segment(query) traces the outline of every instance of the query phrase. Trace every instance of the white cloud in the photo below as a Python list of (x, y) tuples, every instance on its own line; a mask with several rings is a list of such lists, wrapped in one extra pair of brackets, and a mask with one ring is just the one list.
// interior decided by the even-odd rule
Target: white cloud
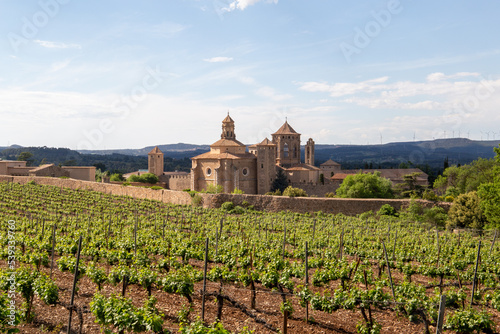
[(247, 7), (263, 1), (267, 3), (272, 3), (277, 4), (279, 0), (235, 0), (228, 5), (230, 6), (224, 9), (227, 11), (232, 11), (236, 9), (243, 10), (247, 8)]
[(213, 58), (208, 58), (204, 59), (204, 61), (212, 63), (227, 62), (229, 62), (233, 60), (233, 58), (231, 57), (211, 57)]
[(72, 44), (60, 42), (47, 41), (39, 40), (34, 40), (34, 42), (41, 46), (46, 48), (65, 49), (82, 49), (81, 45), (77, 44)]
[[(388, 83), (388, 76), (354, 83), (340, 83), (330, 84), (322, 82), (305, 82), (298, 88), (304, 91), (326, 93), (333, 97), (346, 97), (341, 101), (375, 109), (381, 109), (386, 108), (406, 110), (447, 110), (452, 109), (457, 105), (463, 105), (467, 102), (478, 104), (490, 99), (500, 91), (500, 79), (483, 79), (479, 73), (461, 72), (449, 75), (441, 73), (435, 73), (429, 74), (424, 82), (404, 81)], [(463, 78), (473, 78), (473, 80), (463, 80)]]
[(289, 99), (293, 96), (289, 94), (277, 94), (275, 90), (271, 87), (265, 86), (263, 86), (256, 91), (256, 94), (263, 97), (269, 98), (275, 101), (282, 101), (288, 99)]

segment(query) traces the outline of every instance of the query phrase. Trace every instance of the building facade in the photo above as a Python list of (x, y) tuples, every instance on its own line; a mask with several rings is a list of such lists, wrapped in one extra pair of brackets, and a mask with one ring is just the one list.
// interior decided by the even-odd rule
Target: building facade
[[(247, 147), (236, 139), (234, 122), (229, 115), (222, 122), (222, 130), (221, 139), (210, 146), (210, 151), (192, 158), (191, 189), (198, 191), (204, 190), (211, 186), (221, 186), (223, 191), (229, 193), (238, 189), (247, 194), (264, 194), (270, 191), (278, 169), (282, 169), (287, 176), (290, 185), (298, 183), (317, 183), (320, 169), (310, 164), (301, 162), (300, 143), (300, 135), (286, 121), (272, 136), (272, 140), (266, 138), (260, 143)], [(307, 145), (310, 152), (308, 162), (314, 162), (314, 141), (310, 139)]]

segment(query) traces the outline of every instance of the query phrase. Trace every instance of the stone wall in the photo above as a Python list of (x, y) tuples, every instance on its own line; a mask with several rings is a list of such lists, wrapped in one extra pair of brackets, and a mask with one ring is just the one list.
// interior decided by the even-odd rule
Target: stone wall
[[(230, 201), (237, 205), (242, 205), (243, 201), (247, 202), (258, 210), (274, 212), (285, 211), (290, 211), (303, 213), (308, 212), (342, 213), (351, 216), (359, 214), (370, 210), (374, 212), (378, 211), (383, 204), (389, 204), (398, 210), (409, 205), (410, 200), (406, 199), (350, 199), (328, 198), (293, 198), (277, 196), (224, 194), (201, 194), (203, 208), (218, 208), (225, 202)], [(156, 200), (166, 203), (182, 205), (189, 205), (193, 202), (189, 193), (183, 191), (163, 190), (153, 190), (153, 189), (77, 180), (45, 177), (0, 176), (0, 182), (12, 182), (24, 184), (32, 180), (38, 184), (49, 185), (74, 189), (88, 189), (114, 195), (129, 196), (135, 198)], [(440, 206), (448, 210), (451, 203), (416, 200), (425, 207)]]
[(38, 184), (69, 188), (72, 189), (83, 189), (97, 191), (109, 194), (123, 196), (129, 196), (134, 198), (156, 200), (168, 203), (183, 205), (187, 205), (192, 204), (191, 197), (187, 192), (167, 190), (165, 189), (155, 190), (148, 188), (118, 185), (107, 183), (101, 183), (69, 179), (63, 179), (47, 177), (34, 177), (12, 176), (0, 176), (0, 182), (13, 182), (21, 184), (25, 184), (32, 180)]
[(321, 183), (316, 184), (304, 183), (292, 183), (291, 185), (294, 187), (302, 189), (310, 196), (324, 197), (326, 193), (330, 193), (331, 192), (335, 193), (339, 186), (339, 184), (338, 183), (334, 183), (327, 180), (325, 180), (325, 184), (319, 184)]
[(173, 175), (168, 178), (168, 188), (172, 190), (182, 191), (182, 190), (191, 188), (191, 175), (189, 174), (187, 175)]
[[(200, 194), (203, 199), (203, 207), (208, 208), (218, 208), (225, 202), (230, 201), (237, 205), (242, 205), (243, 201), (247, 202), (258, 210), (263, 210), (272, 212), (287, 211), (299, 212), (300, 213), (321, 211), (327, 213), (331, 213), (335, 214), (342, 213), (346, 215), (353, 216), (368, 211), (377, 212), (383, 204), (388, 204), (399, 210), (409, 205), (410, 199), (353, 199), (331, 198), (311, 198), (307, 197), (295, 198), (276, 196), (245, 195), (227, 194)], [(423, 207), (428, 208), (438, 205), (447, 211), (452, 203), (438, 202), (438, 203), (424, 200), (417, 200)]]

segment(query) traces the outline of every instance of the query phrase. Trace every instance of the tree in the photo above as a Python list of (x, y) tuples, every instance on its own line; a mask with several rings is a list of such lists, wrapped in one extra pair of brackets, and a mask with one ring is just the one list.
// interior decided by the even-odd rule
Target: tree
[(32, 166), (32, 165), (34, 161), (33, 154), (30, 152), (22, 152), (18, 155), (17, 160), (20, 161), (25, 161), (27, 162), (26, 166)]
[(152, 184), (156, 184), (159, 180), (158, 176), (152, 173), (146, 173), (142, 175), (141, 176), (142, 182)]
[(324, 175), (322, 172), (319, 176), (319, 182), (324, 185)]
[(279, 168), (275, 179), (273, 182), (271, 189), (272, 192), (274, 192), (277, 190), (278, 190), (282, 193), (288, 186), (288, 181), (287, 177), (281, 168)]
[(307, 192), (300, 188), (295, 188), (291, 186), (288, 186), (283, 192), (283, 196), (294, 197), (308, 197)]
[(123, 181), (125, 180), (123, 176), (123, 174), (117, 173), (113, 173), (110, 178), (110, 181), (119, 182)]
[(448, 213), (449, 218), (447, 222), (447, 226), (467, 228), (482, 229), (486, 221), (486, 220), (480, 205), (480, 199), (476, 191), (475, 191), (459, 195), (454, 201)]
[(350, 175), (346, 177), (336, 192), (337, 195), (343, 198), (393, 198), (392, 184), (391, 181), (380, 176), (380, 172), (377, 172), (365, 174), (361, 173)]
[(413, 173), (404, 175), (403, 178), (403, 183), (396, 185), (396, 190), (399, 191), (402, 197), (411, 197), (412, 195), (416, 195), (420, 196), (423, 192), (424, 191), (424, 187), (418, 184), (417, 179), (420, 174), (422, 173), (416, 172)]
[[(490, 227), (500, 228), (500, 166), (497, 165), (494, 169), (495, 176), (492, 182), (484, 183), (480, 185), (478, 191), (478, 195), (481, 200), (481, 207), (485, 216), (490, 224), (493, 225)], [(496, 153), (495, 161), (500, 164), (500, 148), (493, 148)]]
[(440, 194), (445, 193), (448, 188), (453, 187), (457, 189), (460, 194), (478, 190), (480, 184), (492, 182), (496, 174), (495, 172), (495, 168), (500, 165), (500, 160), (479, 158), (471, 163), (461, 166), (450, 166), (444, 171), (442, 176), (438, 177), (434, 182), (434, 187)]

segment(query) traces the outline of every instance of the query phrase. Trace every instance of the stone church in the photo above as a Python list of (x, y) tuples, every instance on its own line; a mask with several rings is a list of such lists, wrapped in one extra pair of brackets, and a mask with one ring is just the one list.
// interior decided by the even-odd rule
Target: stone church
[(221, 138), (210, 146), (210, 151), (192, 158), (191, 183), (191, 189), (198, 191), (204, 190), (210, 185), (221, 185), (224, 192), (231, 193), (237, 188), (247, 194), (264, 194), (270, 191), (278, 170), (281, 169), (287, 177), (290, 184), (309, 183), (317, 183), (321, 170), (314, 166), (314, 140), (308, 139), (305, 149), (305, 162), (301, 163), (300, 136), (286, 121), (272, 136), (272, 140), (266, 139), (259, 143), (248, 147), (236, 139), (235, 124), (232, 118), (228, 115), (222, 122), (222, 131)]

